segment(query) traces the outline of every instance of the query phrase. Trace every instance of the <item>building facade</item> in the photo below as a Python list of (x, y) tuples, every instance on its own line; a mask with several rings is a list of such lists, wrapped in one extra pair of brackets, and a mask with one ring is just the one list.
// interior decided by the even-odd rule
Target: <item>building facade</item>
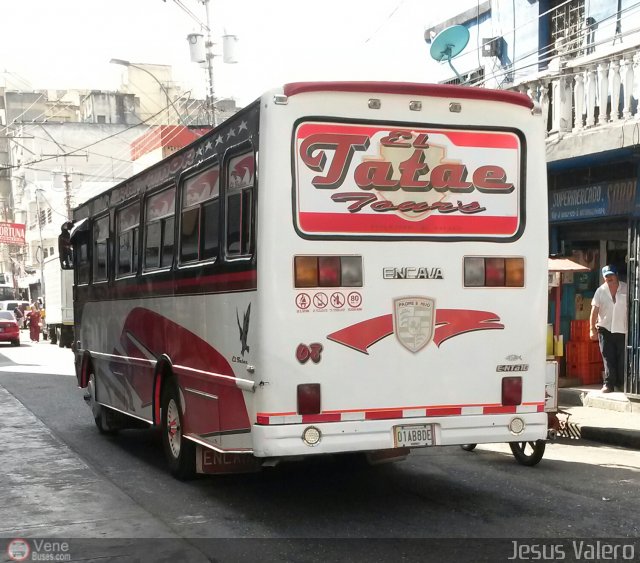
[[(176, 146), (182, 146), (200, 134), (201, 128), (207, 126), (211, 115), (203, 100), (193, 99), (182, 93), (171, 77), (171, 68), (165, 65), (136, 65), (136, 69), (128, 67), (125, 71), (133, 71), (126, 87), (118, 91), (39, 90), (35, 91), (0, 89), (0, 125), (4, 134), (0, 136), (0, 222), (25, 225), (25, 245), (0, 243), (0, 273), (11, 274), (17, 296), (33, 299), (42, 296), (41, 278), (44, 259), (57, 251), (57, 239), (61, 225), (75, 206), (131, 176), (162, 156), (158, 151), (170, 151)], [(238, 110), (233, 100), (221, 100), (216, 103), (218, 122), (231, 115)]]
[[(571, 321), (585, 319), (593, 291), (602, 281), (598, 271), (605, 264), (614, 262), (629, 285), (629, 323), (626, 392), (630, 395), (640, 396), (640, 192), (638, 185), (640, 158), (640, 115), (638, 104), (640, 93), (640, 4), (631, 0), (562, 0), (516, 1), (492, 0), (477, 5), (450, 22), (464, 25), (470, 29), (471, 40), (463, 52), (452, 63), (463, 77), (470, 77), (468, 83), (488, 87), (513, 89), (527, 94), (540, 105), (547, 128), (546, 152), (548, 167), (550, 254), (570, 257), (591, 269), (590, 273), (563, 277), (561, 329), (566, 341), (571, 338)], [(441, 82), (452, 80), (452, 73), (443, 65), (432, 63), (431, 68)]]

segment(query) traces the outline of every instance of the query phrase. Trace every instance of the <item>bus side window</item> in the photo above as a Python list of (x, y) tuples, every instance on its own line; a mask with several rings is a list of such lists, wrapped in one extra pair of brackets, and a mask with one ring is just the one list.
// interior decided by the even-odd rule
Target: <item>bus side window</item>
[(93, 233), (93, 282), (107, 281), (108, 271), (108, 246), (109, 224), (109, 215), (99, 218), (94, 224)]
[(255, 157), (253, 152), (248, 152), (231, 158), (227, 165), (227, 178), (228, 184), (226, 192), (226, 245), (227, 255), (232, 256), (249, 255), (253, 250), (252, 246), (253, 194), (255, 179)]
[(182, 188), (182, 207), (180, 237), (180, 259), (181, 263), (203, 260), (217, 257), (219, 244), (218, 237), (219, 215), (219, 166), (216, 165), (186, 180)]
[(77, 283), (80, 285), (88, 284), (89, 282), (90, 267), (89, 252), (89, 238), (87, 233), (75, 246), (75, 252), (77, 276)]
[(116, 259), (116, 276), (120, 277), (137, 273), (138, 266), (138, 250), (140, 204), (136, 203), (118, 210), (116, 217), (116, 239), (117, 243), (116, 250), (117, 254)]
[(173, 261), (174, 237), (175, 188), (170, 188), (155, 194), (146, 200), (145, 226), (144, 265), (145, 270), (171, 266)]

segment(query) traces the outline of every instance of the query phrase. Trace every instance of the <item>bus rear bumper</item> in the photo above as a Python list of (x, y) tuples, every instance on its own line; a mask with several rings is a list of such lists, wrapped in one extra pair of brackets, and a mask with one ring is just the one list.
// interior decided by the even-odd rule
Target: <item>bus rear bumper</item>
[[(394, 439), (394, 428), (398, 426), (433, 425), (433, 446), (470, 444), (534, 441), (547, 438), (547, 413), (541, 412), (521, 414), (471, 415), (454, 417), (404, 418), (398, 419), (270, 425), (254, 425), (252, 430), (254, 455), (258, 457), (277, 457), (328, 454), (363, 451), (387, 450), (397, 446)], [(315, 427), (320, 433), (320, 440), (314, 445), (307, 444), (303, 438), (303, 434), (308, 427)], [(521, 433), (515, 434), (510, 431), (509, 426), (516, 417), (524, 421), (524, 428)]]

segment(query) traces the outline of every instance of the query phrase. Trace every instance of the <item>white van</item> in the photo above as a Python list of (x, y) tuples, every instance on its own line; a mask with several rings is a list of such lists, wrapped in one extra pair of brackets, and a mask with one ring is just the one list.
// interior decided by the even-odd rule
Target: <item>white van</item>
[(29, 301), (17, 300), (5, 300), (0, 302), (0, 310), (7, 310), (14, 311), (17, 306), (23, 305), (25, 311), (29, 309), (30, 305)]

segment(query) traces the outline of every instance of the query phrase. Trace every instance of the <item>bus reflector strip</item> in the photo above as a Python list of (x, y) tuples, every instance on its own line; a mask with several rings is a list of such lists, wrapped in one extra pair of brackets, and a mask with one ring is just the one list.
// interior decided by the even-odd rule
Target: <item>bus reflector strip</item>
[(466, 256), (464, 259), (464, 287), (524, 287), (524, 257), (472, 257)]
[(362, 287), (362, 256), (294, 256), (294, 279), (296, 288), (331, 287)]
[(338, 411), (326, 412), (313, 415), (301, 415), (293, 413), (257, 413), (257, 425), (271, 425), (334, 422), (358, 422), (368, 420), (382, 420), (423, 417), (468, 416), (479, 415), (506, 414), (520, 414), (544, 412), (544, 402), (540, 403), (528, 403), (521, 405), (501, 405), (497, 404), (487, 405), (434, 406), (430, 407), (398, 409), (378, 409), (367, 411)]

